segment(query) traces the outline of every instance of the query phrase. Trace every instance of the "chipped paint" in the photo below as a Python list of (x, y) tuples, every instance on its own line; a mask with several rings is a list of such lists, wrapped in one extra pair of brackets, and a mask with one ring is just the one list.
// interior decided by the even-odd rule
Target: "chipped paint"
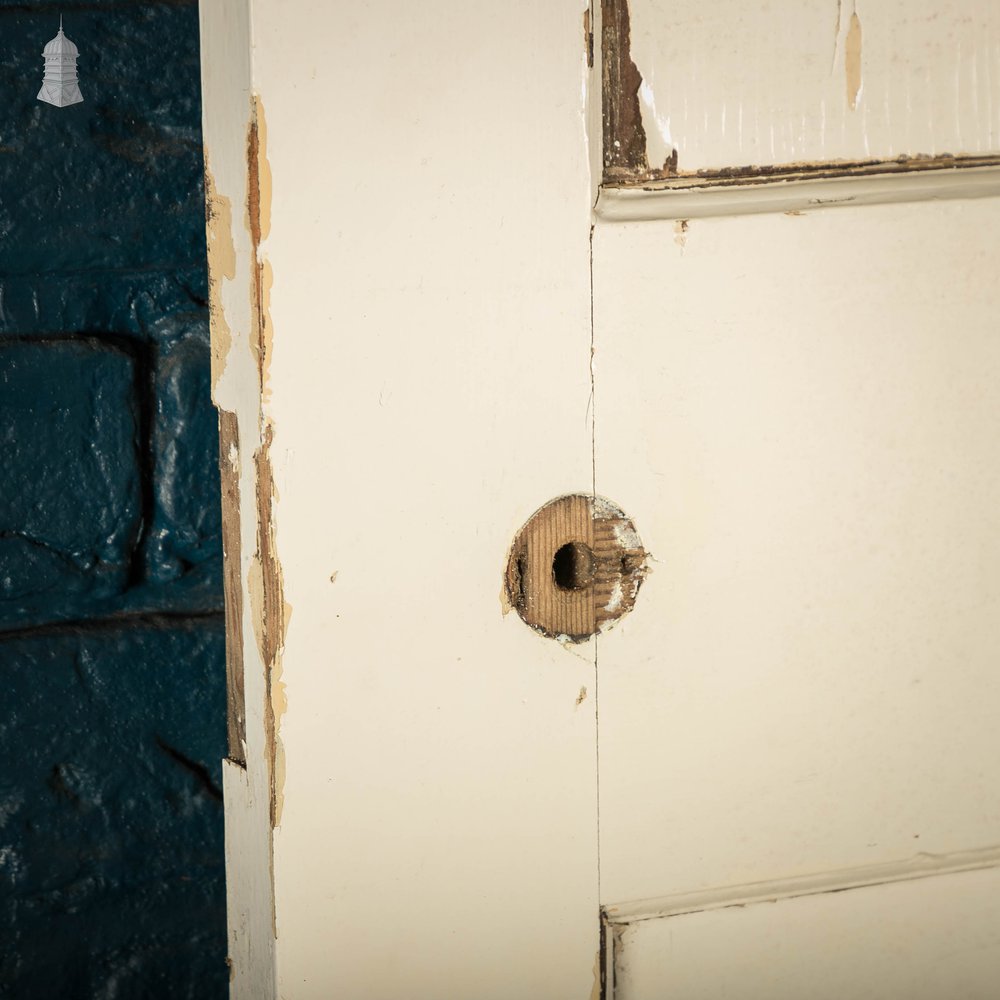
[(605, 608), (608, 613), (613, 615), (620, 609), (624, 600), (624, 591), (620, 581), (615, 581), (609, 598)]
[(501, 608), (501, 613), (504, 617), (508, 615), (513, 608), (506, 583), (501, 588), (499, 597)]
[(233, 237), (231, 200), (218, 191), (206, 148), (204, 158), (206, 205), (206, 232), (209, 294), (212, 395), (218, 409), (219, 455), (223, 557), (223, 578), (226, 638), (227, 689), (227, 747), (229, 759), (242, 767), (246, 767), (246, 722), (243, 635), (242, 629), (243, 597), (241, 574), (239, 427), (236, 414), (219, 405), (217, 387), (229, 360), (233, 338), (223, 301), (223, 284), (236, 278), (236, 251)]
[(1000, 166), (1000, 156), (966, 157), (945, 153), (936, 156), (914, 155), (903, 155), (894, 160), (873, 160), (834, 162), (824, 161), (787, 163), (773, 166), (746, 165), (712, 170), (681, 171), (658, 177), (637, 178), (632, 182), (621, 181), (605, 186), (620, 189), (639, 189), (647, 191), (732, 187), (744, 187), (797, 181), (868, 177)]
[(240, 475), (238, 420), (235, 413), (219, 407), (219, 461), (221, 484), (221, 498), (224, 602), (226, 645), (228, 757), (236, 763), (246, 767), (246, 727), (243, 636), (243, 594), (241, 578)]
[(267, 156), (267, 132), (263, 101), (259, 94), (254, 94), (247, 134), (247, 199), (246, 222), (250, 234), (253, 274), (250, 348), (256, 363), (260, 389), (261, 423), (260, 444), (254, 455), (256, 485), (257, 544), (248, 579), (248, 591), (254, 612), (253, 623), (266, 678), (265, 733), (266, 750), (271, 772), (271, 824), (277, 827), (281, 818), (285, 772), (285, 758), (280, 736), (280, 723), (288, 706), (280, 661), (291, 608), (284, 600), (282, 569), (277, 553), (274, 503), (276, 496), (271, 451), (275, 430), (274, 420), (263, 415), (270, 398), (269, 369), (273, 345), (273, 329), (270, 313), (270, 293), (273, 277), (271, 266), (266, 256), (266, 241), (270, 233), (272, 185), (271, 172)]
[[(677, 6), (661, 0), (603, 0), (601, 33), (604, 188), (693, 180), (738, 184), (768, 178), (854, 176), (859, 169), (876, 173), (932, 169), (946, 155), (957, 166), (972, 166), (996, 160), (1000, 103), (985, 93), (981, 81), (997, 75), (1000, 53), (981, 44), (1000, 28), (1000, 8), (982, 7), (972, 17), (960, 11), (934, 11), (931, 0), (909, 3), (893, 0), (893, 11), (863, 27), (858, 3), (807, 4), (786, 15), (764, 7), (750, 16), (733, 0), (707, 18), (696, 3)], [(796, 39), (794, 64), (782, 58), (784, 30)], [(919, 76), (900, 74), (900, 66), (922, 67)]]
[(265, 707), (266, 744), (272, 767), (271, 807), (272, 825), (279, 824), (283, 801), (284, 755), (280, 739), (280, 722), (287, 708), (285, 686), (281, 679), (281, 658), (287, 625), (291, 610), (284, 600), (282, 569), (276, 553), (276, 530), (273, 505), (276, 495), (271, 457), (271, 449), (274, 433), (272, 423), (265, 424), (263, 440), (254, 457), (256, 475), (257, 547), (251, 566), (248, 587), (258, 648), (264, 665), (267, 682), (267, 701)]
[(206, 211), (206, 227), (211, 349), (211, 383), (214, 400), (216, 388), (225, 368), (232, 341), (232, 333), (229, 327), (222, 301), (222, 282), (234, 280), (236, 272), (236, 256), (232, 233), (232, 209), (230, 199), (219, 194), (209, 163), (208, 152), (206, 148), (204, 162)]
[(601, 0), (602, 36), (603, 150), (604, 183), (650, 175), (646, 136), (640, 105), (639, 93), (643, 80), (630, 54), (630, 20), (627, 0)]
[[(207, 233), (212, 329), (212, 397), (220, 411), (220, 458), (229, 693), (229, 757), (223, 764), (227, 869), (240, 875), (227, 878), (227, 904), (233, 997), (274, 1000), (278, 993), (275, 982), (276, 912), (273, 874), (274, 828), (281, 763), (274, 746), (271, 672), (277, 662), (287, 611), (276, 617), (271, 612), (280, 575), (274, 555), (274, 528), (269, 498), (273, 493), (264, 427), (259, 359), (260, 327), (267, 314), (267, 298), (259, 266), (270, 206), (270, 179), (259, 159), (260, 108), (253, 97), (249, 5), (232, 0), (200, 5), (203, 129), (206, 158)], [(238, 694), (236, 655), (242, 660), (242, 692)], [(269, 662), (266, 657), (275, 645), (279, 651)]]
[(640, 106), (647, 143), (647, 162), (662, 164), (656, 172), (669, 175), (677, 169), (677, 152), (671, 137), (669, 116), (658, 110), (654, 92), (647, 80), (643, 79), (639, 89)]
[(270, 318), (270, 294), (273, 278), (270, 262), (265, 255), (265, 243), (270, 233), (271, 220), (272, 178), (267, 153), (267, 129), (263, 103), (260, 95), (254, 94), (247, 141), (248, 185), (247, 222), (250, 232), (254, 266), (254, 325), (251, 346), (258, 368), (262, 405), (266, 406), (270, 401), (269, 370), (273, 346), (273, 330)]
[(581, 686), (579, 690), (578, 694), (575, 700), (575, 705), (578, 707), (586, 700), (587, 696), (587, 689), (585, 686)]
[(863, 84), (862, 77), (862, 29), (860, 20), (855, 9), (851, 16), (845, 44), (845, 69), (847, 96), (848, 105), (852, 111), (856, 109), (861, 93)]

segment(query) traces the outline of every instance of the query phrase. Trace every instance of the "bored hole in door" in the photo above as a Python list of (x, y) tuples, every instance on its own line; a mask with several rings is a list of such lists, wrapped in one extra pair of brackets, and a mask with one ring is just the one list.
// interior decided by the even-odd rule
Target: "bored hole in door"
[(536, 510), (515, 535), (509, 550), (504, 576), (503, 611), (514, 610), (525, 624), (542, 635), (563, 642), (582, 642), (607, 629), (632, 610), (639, 588), (648, 570), (647, 555), (632, 521), (619, 507), (606, 498), (585, 494), (569, 494), (558, 497)]
[(578, 542), (569, 542), (560, 547), (554, 554), (552, 565), (553, 580), (560, 590), (574, 591), (583, 590), (593, 582), (594, 572), (594, 559), (592, 551), (586, 544)]

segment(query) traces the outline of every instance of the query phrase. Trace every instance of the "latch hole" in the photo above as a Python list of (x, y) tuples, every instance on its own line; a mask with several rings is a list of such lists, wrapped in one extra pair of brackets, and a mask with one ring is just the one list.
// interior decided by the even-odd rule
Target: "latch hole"
[(560, 589), (566, 591), (577, 591), (585, 589), (592, 584), (594, 575), (594, 558), (591, 549), (585, 544), (577, 542), (570, 542), (559, 548), (553, 557), (552, 570), (554, 583)]

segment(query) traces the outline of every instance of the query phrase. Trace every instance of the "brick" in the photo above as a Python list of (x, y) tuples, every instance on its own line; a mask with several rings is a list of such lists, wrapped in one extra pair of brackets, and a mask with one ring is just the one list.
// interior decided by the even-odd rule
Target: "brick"
[(124, 335), (145, 342), (162, 317), (199, 307), (207, 314), (207, 270), (203, 260), (199, 265), (167, 272), (110, 270), (85, 273), (0, 274), (0, 334), (15, 334), (21, 337), (48, 337), (57, 332)]
[(142, 519), (135, 362), (130, 355), (90, 339), (38, 342), (0, 342), (0, 466), (3, 470), (0, 510), (0, 623), (26, 624), (47, 608), (57, 617), (72, 613), (74, 601), (107, 597), (124, 591)]
[(6, 706), (0, 728), (0, 879), (5, 886), (0, 898), (0, 980), (12, 996), (76, 998), (147, 997), (199, 1000), (225, 996), (227, 986), (221, 781), (221, 759), (226, 750), (222, 619), (202, 619), (179, 625), (154, 623), (0, 640), (0, 675)]
[(200, 126), (197, 4), (113, 4), (65, 10), (65, 32), (79, 48), (78, 72), (84, 103), (59, 109), (35, 100), (42, 78), (42, 48), (57, 32), (59, 9), (46, 4), (28, 13), (23, 6), (0, 10), (0, 32), (5, 40), (0, 55), (0, 90), (6, 95), (0, 133), (3, 160), (17, 168), (4, 170), (4, 196), (0, 209), (0, 273), (15, 275), (124, 269), (170, 270), (204, 262), (203, 161)]
[(203, 314), (192, 317), (176, 317), (157, 331), (159, 347), (155, 368), (155, 409), (152, 432), (153, 469), (155, 502), (147, 554), (150, 580), (165, 581), (176, 579), (204, 561), (221, 559), (221, 519), (218, 465), (218, 416), (211, 401), (209, 336), (207, 318)]

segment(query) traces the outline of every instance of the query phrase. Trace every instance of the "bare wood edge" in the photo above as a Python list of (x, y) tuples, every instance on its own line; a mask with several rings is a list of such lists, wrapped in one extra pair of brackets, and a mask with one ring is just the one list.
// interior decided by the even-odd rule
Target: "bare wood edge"
[(624, 930), (623, 926), (615, 929), (609, 922), (606, 914), (602, 908), (600, 916), (600, 930), (598, 960), (599, 958), (599, 1000), (612, 1000), (615, 986), (614, 977), (615, 946), (617, 939)]
[[(256, 161), (248, 162), (259, 123), (253, 85), (250, 0), (215, 0), (199, 7), (201, 48), (202, 116), (208, 207), (209, 268), (213, 363), (212, 398), (226, 427), (219, 460), (230, 462), (233, 486), (238, 485), (240, 502), (237, 507), (233, 491), (223, 504), (232, 534), (229, 547), (230, 594), (240, 593), (240, 608), (227, 599), (229, 650), (242, 647), (243, 733), (233, 724), (229, 738), (242, 744), (242, 759), (223, 759), (228, 955), (231, 1000), (273, 1000), (277, 997), (272, 812), (274, 762), (265, 732), (269, 677), (260, 642), (262, 609), (249, 584), (259, 578), (260, 505), (257, 496), (259, 452), (264, 443), (263, 398), (259, 343), (261, 304), (266, 303), (267, 275), (260, 276), (254, 241), (265, 217), (263, 190), (251, 191)], [(238, 530), (239, 558), (234, 557)]]
[(225, 620), (228, 759), (242, 767), (246, 768), (246, 726), (243, 631), (242, 555), (240, 509), (239, 427), (236, 414), (221, 407), (217, 409), (219, 433), (219, 464), (221, 484), (223, 565), (223, 580)]
[(906, 860), (736, 886), (724, 887), (604, 906), (601, 913), (610, 929), (636, 922), (711, 910), (834, 892), (989, 868), (1000, 867), (1000, 845), (945, 854), (920, 853)]
[(645, 177), (651, 174), (646, 152), (647, 140), (642, 120), (638, 94), (643, 80), (630, 54), (630, 18), (627, 0), (600, 0), (601, 69), (603, 177), (607, 180), (620, 176), (630, 178)]
[(948, 166), (933, 166), (899, 172), (886, 163), (884, 171), (846, 172), (837, 176), (836, 165), (830, 164), (830, 175), (812, 176), (806, 174), (750, 178), (684, 178), (639, 186), (601, 186), (593, 213), (599, 222), (631, 222), (704, 218), (769, 213), (801, 214), (825, 208), (1000, 196), (1000, 156), (987, 162), (977, 158), (967, 164), (958, 158)]

